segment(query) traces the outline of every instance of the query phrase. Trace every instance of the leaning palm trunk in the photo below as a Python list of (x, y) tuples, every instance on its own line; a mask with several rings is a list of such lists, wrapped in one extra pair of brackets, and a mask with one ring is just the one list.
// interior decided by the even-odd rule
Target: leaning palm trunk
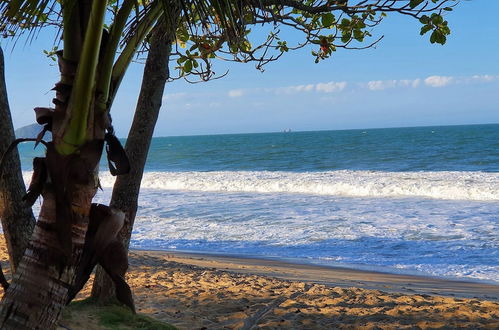
[[(24, 253), (33, 230), (35, 224), (35, 220), (30, 207), (24, 203), (22, 199), (26, 192), (20, 167), (19, 155), (16, 151), (6, 156), (4, 167), (4, 174), (0, 176), (0, 216), (2, 223), (3, 232), (6, 240), (12, 273), (14, 272)], [(2, 50), (0, 47), (0, 156), (5, 153), (9, 145), (15, 138), (13, 126), (10, 113), (4, 76), (4, 63)]]
[[(165, 22), (161, 21), (153, 30), (151, 41), (145, 66), (141, 89), (132, 125), (126, 143), (125, 150), (132, 164), (130, 174), (117, 177), (113, 190), (111, 202), (111, 207), (118, 209), (125, 213), (125, 225), (118, 236), (128, 248), (138, 205), (138, 199), (142, 177), (150, 144), (161, 106), (164, 88), (169, 76), (168, 64), (170, 58), (172, 39), (166, 32)], [(102, 268), (98, 266), (92, 291), (92, 297), (101, 301), (106, 301), (114, 298), (114, 290), (112, 281)]]

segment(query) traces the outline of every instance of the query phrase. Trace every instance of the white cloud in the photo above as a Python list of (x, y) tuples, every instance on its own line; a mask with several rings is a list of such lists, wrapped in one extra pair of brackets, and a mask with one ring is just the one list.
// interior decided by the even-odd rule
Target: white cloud
[(309, 85), (304, 85), (298, 86), (301, 88), (299, 89), (300, 91), (302, 87), (304, 91), (309, 91), (313, 90), (314, 85), (312, 84), (307, 84)]
[(377, 90), (384, 90), (384, 89), (396, 87), (396, 80), (388, 80), (384, 81), (380, 80), (375, 80), (377, 81), (369, 81), (367, 84), (367, 88), (374, 91)]
[(433, 75), (435, 76), (430, 76), (425, 79), (424, 82), (427, 86), (434, 87), (444, 87), (452, 83), (454, 79), (454, 77), (448, 76), (441, 76)]
[(487, 75), (474, 75), (471, 77), (471, 81), (480, 82), (491, 82), (495, 81), (499, 79), (499, 76)]
[(242, 89), (233, 89), (235, 90), (231, 90), (228, 92), (228, 96), (232, 98), (240, 97), (244, 95), (245, 93), (246, 92)]
[[(354, 84), (362, 89), (367, 89), (371, 91), (380, 91), (395, 88), (417, 88), (424, 84), (430, 87), (443, 87), (451, 84), (456, 85), (460, 84), (481, 83), (487, 83), (499, 81), (499, 75), (486, 75), (461, 76), (461, 77), (432, 75), (425, 78), (381, 80), (374, 80), (366, 82), (361, 82)], [(227, 92), (229, 97), (236, 98), (256, 93), (261, 94), (291, 95), (303, 93), (308, 93), (312, 92), (329, 94), (341, 92), (349, 86), (347, 82), (343, 81), (338, 82), (332, 81), (330, 82), (321, 82), (313, 84), (306, 84), (278, 87), (266, 87), (242, 89), (232, 89)], [(177, 93), (181, 95), (186, 93)]]
[(338, 92), (343, 90), (346, 88), (347, 84), (346, 82), (330, 82), (326, 83), (319, 83), (315, 85), (315, 87), (316, 91), (321, 92), (327, 93)]
[(315, 91), (319, 92), (328, 93), (337, 92), (341, 91), (346, 87), (347, 83), (345, 82), (328, 82), (326, 83), (308, 84), (291, 86), (274, 88), (265, 89), (265, 91), (270, 92), (272, 91), (277, 94), (291, 94)]
[(267, 91), (273, 91), (277, 94), (291, 94), (303, 92), (308, 92), (313, 90), (315, 85), (311, 84), (306, 84), (308, 85), (300, 85), (292, 86), (282, 87), (267, 89)]
[(399, 87), (409, 87), (416, 88), (418, 87), (420, 83), (420, 79), (408, 80), (410, 79), (405, 79), (401, 80), (376, 80), (367, 82), (366, 86), (369, 90), (376, 91)]
[(396, 87), (417, 88), (423, 83), (427, 86), (436, 88), (443, 87), (454, 84), (485, 83), (493, 82), (499, 80), (499, 76), (489, 75), (477, 75), (461, 77), (445, 76), (433, 75), (423, 79), (418, 78), (416, 79), (387, 80), (375, 80), (364, 83), (359, 83), (358, 85), (364, 88), (366, 88), (372, 91), (378, 91)]

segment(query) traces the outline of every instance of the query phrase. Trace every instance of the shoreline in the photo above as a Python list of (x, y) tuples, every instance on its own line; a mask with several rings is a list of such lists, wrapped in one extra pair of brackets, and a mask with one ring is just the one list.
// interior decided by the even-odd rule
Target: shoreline
[[(131, 250), (129, 255), (130, 267), (127, 279), (133, 291), (138, 312), (143, 313), (174, 325), (180, 329), (399, 329), (455, 328), (499, 329), (499, 286), (485, 284), (442, 280), (415, 276), (398, 275), (296, 264), (280, 261), (195, 254), (174, 252)], [(88, 287), (81, 297), (90, 294)]]
[[(302, 265), (281, 261), (157, 251), (129, 250), (129, 268), (126, 278), (132, 290), (137, 312), (171, 324), (181, 329), (387, 329), (468, 328), (473, 329), (499, 329), (499, 324), (499, 286), (475, 283), (438, 280), (414, 276), (397, 275), (309, 265)], [(103, 330), (96, 323), (96, 315), (82, 313), (74, 313), (62, 324), (74, 330)], [(0, 245), (0, 258), (9, 279), (11, 271), (7, 265), (8, 256), (4, 243)], [(76, 300), (87, 298), (90, 294), (94, 275), (78, 295)], [(477, 298), (460, 298), (463, 296), (471, 296)]]
[(238, 255), (231, 255), (175, 251), (131, 249), (130, 253), (154, 257), (160, 257), (172, 262), (199, 267), (250, 275), (267, 276), (289, 281), (298, 281), (345, 288), (350, 287), (357, 287), (372, 290), (380, 290), (393, 293), (434, 295), (460, 298), (469, 298), (499, 301), (499, 284), (479, 280), (457, 279), (449, 279), (422, 275), (406, 274), (400, 274), (370, 270), (295, 262), (287, 260)]
[(204, 252), (192, 250), (182, 250), (174, 249), (170, 250), (154, 249), (130, 248), (130, 251), (145, 252), (154, 252), (178, 255), (195, 258), (198, 257), (211, 259), (212, 258), (251, 260), (260, 261), (263, 263), (270, 262), (301, 266), (307, 266), (329, 269), (364, 272), (369, 273), (406, 276), (454, 282), (460, 282), (480, 284), (486, 284), (494, 286), (499, 286), (499, 281), (477, 278), (468, 277), (448, 276), (449, 277), (427, 274), (421, 271), (404, 269), (387, 266), (373, 266), (358, 264), (352, 264), (336, 262), (331, 264), (326, 262), (309, 262), (307, 258), (301, 258), (270, 256), (263, 256), (243, 253), (239, 254), (235, 253), (234, 254), (222, 252)]

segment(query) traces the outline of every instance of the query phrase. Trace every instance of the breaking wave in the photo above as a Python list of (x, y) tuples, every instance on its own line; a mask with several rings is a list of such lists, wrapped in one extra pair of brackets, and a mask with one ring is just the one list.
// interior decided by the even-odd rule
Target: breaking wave
[[(268, 193), (291, 193), (356, 197), (421, 197), (437, 199), (493, 201), (499, 200), (499, 173), (481, 172), (459, 172), (455, 171), (429, 172), (393, 172), (340, 170), (336, 171), (299, 173), (295, 172), (263, 171), (224, 171), (202, 172), (146, 172), (143, 177), (142, 188), (165, 190), (206, 191)], [(103, 187), (112, 187), (115, 178), (105, 172), (101, 177), (101, 183)]]

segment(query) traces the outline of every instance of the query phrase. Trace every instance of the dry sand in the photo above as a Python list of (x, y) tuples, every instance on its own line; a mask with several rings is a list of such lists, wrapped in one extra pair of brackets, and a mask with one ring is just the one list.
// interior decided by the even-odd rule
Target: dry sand
[[(181, 329), (390, 329), (464, 328), (473, 329), (499, 329), (499, 286), (477, 283), (446, 281), (422, 277), (404, 276), (301, 265), (254, 259), (244, 259), (180, 253), (168, 253), (148, 251), (131, 251), (130, 256), (130, 266), (128, 281), (133, 290), (138, 311), (174, 325)], [(88, 284), (78, 297), (83, 298), (89, 294), (90, 287)], [(0, 259), (5, 268), (6, 253), (4, 248), (0, 253)]]

